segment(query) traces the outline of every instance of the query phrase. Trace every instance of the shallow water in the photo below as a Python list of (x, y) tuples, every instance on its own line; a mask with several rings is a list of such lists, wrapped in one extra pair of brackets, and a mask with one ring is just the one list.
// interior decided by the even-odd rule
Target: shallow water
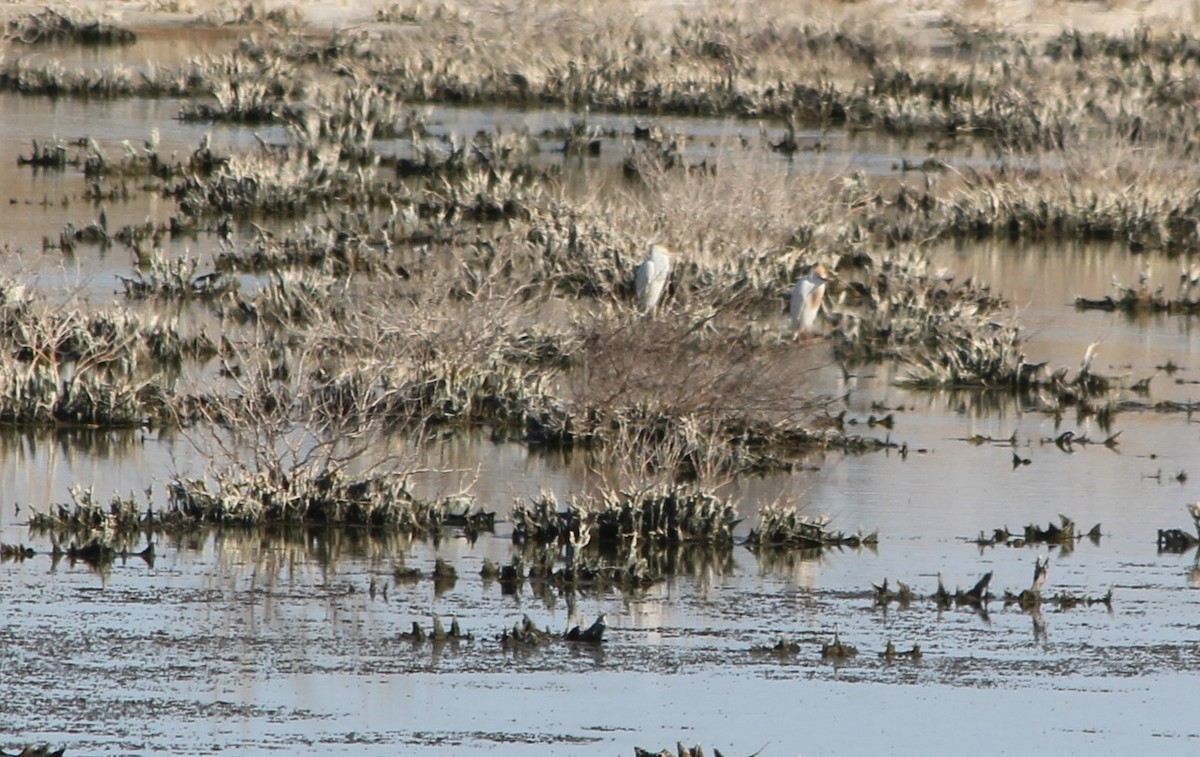
[[(51, 563), (49, 541), (23, 527), (29, 511), (67, 501), (71, 484), (94, 485), (97, 495), (143, 491), (202, 465), (190, 441), (179, 434), (0, 434), (0, 542), (32, 544), (36, 557), (0, 564), (3, 745), (49, 740), (85, 754), (338, 753), (628, 754), (634, 745), (658, 749), (680, 740), (733, 754), (842, 754), (853, 752), (957, 754), (983, 740), (989, 753), (1125, 754), (1148, 745), (1165, 754), (1194, 754), (1200, 734), (1190, 718), (1200, 634), (1195, 608), (1200, 572), (1195, 555), (1158, 554), (1156, 529), (1190, 526), (1183, 505), (1196, 499), (1198, 428), (1186, 414), (1145, 412), (1119, 413), (1110, 431), (1068, 416), (1058, 422), (1009, 396), (907, 392), (893, 386), (897, 368), (862, 369), (850, 380), (832, 364), (820, 372), (823, 391), (842, 393), (859, 432), (908, 444), (909, 454), (815, 455), (796, 473), (729, 483), (751, 527), (759, 504), (786, 497), (833, 516), (837, 528), (879, 530), (878, 548), (761, 558), (740, 545), (714, 564), (678, 575), (640, 594), (596, 591), (573, 598), (537, 594), (529, 584), (512, 596), (477, 575), (484, 558), (506, 564), (513, 553), (506, 522), (474, 544), (451, 532), (437, 543), (315, 532), (298, 541), (226, 532), (159, 540), (153, 565), (132, 556), (100, 574), (81, 564)], [(1100, 338), (1096, 370), (1144, 378), (1171, 359), (1182, 371), (1155, 376), (1148, 399), (1193, 399), (1200, 368), (1196, 319), (1075, 312), (1072, 298), (1108, 294), (1112, 275), (1128, 284), (1149, 262), (1153, 279), (1171, 285), (1182, 261), (1129, 253), (1122, 247), (972, 245), (935, 250), (935, 264), (989, 283), (1013, 302), (1029, 336), (1027, 357), (1071, 366)], [(0, 95), (0, 198), (14, 201), (2, 223), (9, 251), (2, 268), (47, 291), (83, 287), (84, 301), (110, 301), (129, 265), (124, 253), (85, 248), (72, 259), (41, 250), (41, 237), (93, 220), (99, 210), (74, 199), (83, 187), (78, 172), (37, 172), (14, 165), (35, 134), (136, 141), (156, 126), (169, 150), (192, 150), (208, 128), (172, 121), (179, 103), (53, 101)], [(906, 581), (919, 596), (934, 592), (939, 571), (952, 591), (993, 570), (992, 592), (1027, 588), (1038, 548), (978, 547), (968, 541), (983, 531), (1055, 523), (1060, 512), (1104, 534), (1067, 552), (1054, 548), (1047, 590), (1097, 598), (1113, 588), (1113, 604), (1043, 609), (1040, 618), (995, 599), (986, 613), (916, 600), (907, 609), (874, 607), (870, 583)], [(423, 491), (452, 491), (468, 480), (481, 506), (505, 514), (513, 501), (548, 489), (563, 497), (596, 485), (586, 459), (461, 437), (432, 446), (427, 467), (453, 472), (420, 480)], [(599, 649), (556, 642), (518, 654), (503, 650), (495, 637), (525, 614), (556, 631), (606, 612), (611, 632)], [(415, 646), (398, 635), (434, 613), (457, 618), (473, 640)], [(457, 566), (459, 581), (440, 593), (431, 581), (392, 583), (392, 567), (401, 561), (428, 573), (438, 556)], [(844, 153), (821, 159), (890, 168), (906, 148), (845, 140)], [(469, 133), (489, 121), (484, 111), (435, 111), (432, 122)], [(141, 200), (107, 210), (112, 224), (171, 212)], [(819, 657), (836, 628), (861, 654), (837, 665)], [(1050, 441), (1065, 429), (1098, 441), (1120, 430), (1119, 446), (1076, 445), (1068, 453)], [(682, 119), (671, 127), (707, 136), (747, 129), (745, 125)], [(1012, 446), (966, 442), (974, 434), (1006, 440), (1014, 431), (1027, 466), (1011, 467)], [(793, 657), (751, 654), (783, 635), (801, 644)], [(878, 656), (890, 639), (902, 651), (919, 642), (924, 659), (885, 661)], [(251, 145), (249, 129), (212, 130), (219, 145)], [(865, 425), (880, 405), (894, 409), (894, 429)], [(500, 114), (538, 128), (563, 116)], [(367, 592), (372, 578), (390, 587), (387, 599)]]

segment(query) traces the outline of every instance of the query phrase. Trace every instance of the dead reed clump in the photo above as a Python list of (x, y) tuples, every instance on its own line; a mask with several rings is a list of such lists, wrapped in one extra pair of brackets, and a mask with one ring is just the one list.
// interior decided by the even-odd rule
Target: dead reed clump
[(997, 528), (989, 535), (982, 532), (973, 542), (981, 547), (1000, 545), (1012, 547), (1020, 547), (1034, 545), (1049, 545), (1061, 547), (1064, 553), (1071, 551), (1079, 540), (1086, 538), (1094, 544), (1098, 544), (1102, 536), (1101, 526), (1098, 522), (1089, 530), (1085, 532), (1077, 528), (1072, 518), (1059, 514), (1060, 524), (1051, 523), (1045, 528), (1032, 524), (1026, 525), (1020, 533), (1011, 533), (1007, 527)]
[(320, 416), (328, 416), (331, 412), (351, 408), (356, 416), (366, 423), (377, 422), (398, 426), (469, 425), (494, 422), (498, 429), (520, 430), (526, 418), (533, 415), (544, 400), (544, 395), (538, 388), (539, 380), (532, 371), (499, 363), (461, 363), (448, 356), (432, 356), (415, 364), (368, 367), (369, 373), (347, 373), (327, 383), (312, 395), (314, 406)]
[[(655, 752), (634, 746), (634, 757), (703, 757), (706, 753), (702, 745), (698, 744), (692, 747), (687, 747), (681, 742), (677, 742), (675, 750), (665, 749)], [(721, 757), (721, 752), (718, 748), (713, 750), (714, 757)]]
[[(382, 160), (374, 152), (375, 140), (405, 139), (412, 143), (414, 153), (420, 153), (427, 133), (424, 117), (365, 72), (350, 71), (350, 78), (337, 81), (333, 86), (318, 86), (303, 111), (288, 111), (287, 119), (294, 133), (303, 141), (311, 145), (326, 143), (339, 145), (341, 160), (367, 164)], [(466, 150), (455, 152), (452, 145), (446, 163), (457, 157), (459, 166), (464, 166), (468, 157)], [(425, 152), (431, 164), (434, 150)]]
[(1162, 142), (1133, 146), (1119, 135), (1086, 139), (1073, 146), (1034, 156), (1009, 154), (992, 167), (960, 170), (918, 191), (904, 185), (872, 223), (876, 232), (890, 239), (982, 238), (1083, 240), (1128, 242), (1131, 250), (1160, 248), (1173, 251), (1196, 250), (1200, 239), (1194, 217), (1197, 202), (1192, 178), (1194, 157)]
[(649, 469), (670, 470), (694, 476), (715, 472), (779, 469), (790, 464), (781, 451), (826, 446), (857, 448), (856, 438), (835, 430), (809, 431), (805, 420), (832, 400), (808, 396), (794, 366), (750, 346), (737, 347), (731, 356), (729, 344), (702, 330), (709, 316), (641, 322), (615, 313), (557, 328), (541, 325), (537, 308), (520, 296), (488, 293), (494, 285), (510, 286), (504, 279), (480, 278), (470, 285), (477, 294), (463, 303), (452, 296), (459, 286), (428, 279), (425, 286), (402, 295), (412, 300), (386, 312), (360, 308), (364, 300), (338, 297), (345, 306), (337, 317), (314, 322), (309, 348), (314, 381), (304, 389), (303, 404), (323, 418), (348, 418), (399, 425), (489, 425), (494, 434), (515, 435), (531, 443), (594, 447), (614, 456), (628, 454)]
[(1078, 539), (1089, 538), (1094, 542), (1098, 541), (1101, 535), (1100, 523), (1085, 533), (1077, 531), (1074, 521), (1068, 517), (1060, 514), (1060, 524), (1051, 523), (1045, 529), (1033, 524), (1027, 525), (1024, 530), (1024, 543), (1046, 543), (1062, 545), (1065, 549), (1069, 549), (1071, 544)]
[(515, 622), (511, 629), (505, 629), (499, 638), (501, 645), (506, 649), (517, 649), (540, 646), (556, 638), (555, 634), (547, 628), (543, 629), (538, 628), (532, 619), (526, 614), (521, 621)]
[(119, 67), (96, 70), (90, 69), (83, 71), (68, 70), (56, 59), (39, 64), (27, 56), (16, 56), (6, 59), (0, 57), (0, 91), (56, 96), (120, 97), (142, 94), (151, 95), (158, 87), (148, 85), (133, 67)]
[(460, 271), (454, 271), (447, 276), (432, 276), (412, 290), (402, 281), (379, 286), (380, 297), (349, 296), (343, 291), (334, 295), (342, 314), (312, 323), (304, 349), (310, 363), (300, 404), (317, 422), (350, 420), (368, 426), (420, 429), (436, 426), (490, 426), (494, 435), (523, 435), (527, 420), (553, 399), (547, 387), (573, 358), (578, 340), (570, 331), (539, 323), (538, 305), (503, 292), (490, 294), (491, 284), (486, 281), (468, 285), (483, 288), (477, 296), (459, 299)]
[[(336, 323), (344, 317), (346, 292), (341, 282), (331, 277), (299, 270), (284, 269), (274, 271), (264, 286), (252, 294), (247, 295), (234, 290), (221, 300), (219, 312), (222, 318), (238, 324), (252, 324), (274, 330), (311, 327), (315, 329), (326, 324)], [(217, 273), (218, 282), (233, 279)]]
[(115, 428), (147, 425), (168, 414), (168, 402), (157, 386), (151, 381), (130, 382), (126, 381), (110, 382), (90, 375), (78, 376), (68, 384), (60, 385), (52, 373), (40, 368), (26, 369), (18, 368), (0, 372), (0, 422), (13, 425), (35, 425), (59, 423), (75, 423)]
[(173, 261), (166, 261), (157, 251), (142, 260), (132, 276), (118, 276), (122, 283), (127, 298), (136, 300), (145, 299), (172, 299), (176, 300), (199, 299), (215, 299), (235, 290), (237, 286), (237, 279), (215, 272), (198, 273), (199, 259), (185, 255)]
[(430, 631), (426, 632), (417, 621), (413, 621), (411, 632), (400, 633), (400, 638), (408, 640), (417, 644), (428, 641), (436, 645), (444, 644), (448, 642), (455, 643), (474, 640), (474, 636), (469, 633), (463, 632), (457, 619), (452, 617), (450, 628), (446, 629), (440, 615), (432, 615)]
[(1194, 264), (1182, 270), (1178, 280), (1178, 290), (1173, 297), (1166, 294), (1166, 285), (1160, 284), (1152, 291), (1149, 284), (1150, 274), (1148, 270), (1140, 276), (1137, 286), (1128, 286), (1114, 280), (1113, 285), (1117, 291), (1117, 295), (1108, 295), (1099, 299), (1076, 297), (1075, 306), (1078, 310), (1097, 310), (1137, 313), (1145, 312), (1188, 315), (1200, 313), (1200, 298), (1193, 293), (1200, 284), (1200, 270)]
[(186, 162), (160, 153), (160, 132), (155, 126), (138, 146), (126, 139), (119, 158), (114, 159), (103, 151), (98, 143), (90, 138), (80, 140), (81, 151), (72, 161), (81, 165), (87, 181), (84, 197), (90, 202), (101, 206), (100, 220), (89, 229), (104, 243), (120, 242), (129, 246), (139, 258), (145, 256), (144, 247), (149, 243), (157, 248), (168, 234), (175, 235), (182, 230), (175, 220), (170, 223), (147, 221), (110, 230), (102, 208), (107, 203), (122, 203), (139, 193), (162, 193), (168, 189), (168, 182), (190, 170), (203, 170), (199, 150)]
[(610, 494), (600, 501), (587, 503), (584, 507), (598, 546), (618, 545), (637, 538), (650, 545), (665, 546), (689, 543), (732, 544), (734, 528), (740, 522), (736, 506), (731, 502), (694, 488), (676, 486), (663, 489), (658, 488), (636, 494), (626, 493), (618, 497)]
[(46, 513), (35, 513), (29, 520), (30, 527), (38, 530), (65, 533), (99, 531), (114, 534), (135, 534), (145, 529), (153, 520), (153, 513), (148, 504), (145, 508), (134, 496), (123, 497), (115, 493), (107, 503), (96, 500), (93, 486), (85, 489), (77, 484), (69, 488), (71, 504), (59, 504)]
[(1032, 615), (1035, 623), (1035, 632), (1039, 634), (1044, 633), (1044, 624), (1040, 615), (1040, 609), (1046, 605), (1053, 605), (1062, 611), (1081, 605), (1089, 606), (1099, 604), (1104, 605), (1108, 610), (1112, 610), (1113, 590), (1111, 586), (1106, 594), (1098, 597), (1092, 596), (1081, 596), (1065, 592), (1061, 592), (1053, 596), (1043, 595), (1042, 590), (1048, 576), (1050, 565), (1050, 558), (1038, 556), (1035, 562), (1033, 580), (1030, 587), (1017, 593), (1006, 590), (1004, 597), (1005, 605), (1016, 605)]
[(552, 493), (546, 493), (526, 501), (517, 501), (513, 505), (510, 517), (513, 524), (513, 541), (517, 543), (558, 544), (565, 544), (571, 534), (579, 534), (584, 531), (583, 522), (584, 512), (578, 508), (569, 508), (560, 510), (557, 500)]
[[(315, 228), (304, 225), (297, 234), (281, 238), (261, 228), (256, 229), (252, 240), (237, 246), (224, 243), (214, 259), (214, 269), (221, 273), (242, 272), (273, 274), (301, 269), (324, 275), (343, 276), (355, 273), (374, 273), (403, 270), (403, 265), (390, 256), (382, 238), (356, 228), (342, 228), (331, 222), (326, 228)], [(411, 241), (432, 241), (431, 237)]]
[(1189, 513), (1192, 518), (1197, 535), (1195, 536), (1181, 529), (1159, 529), (1157, 535), (1157, 544), (1159, 552), (1182, 553), (1200, 544), (1200, 502), (1187, 505)]
[(45, 250), (57, 249), (66, 255), (74, 255), (78, 243), (97, 245), (104, 248), (110, 244), (111, 239), (104, 225), (99, 222), (93, 222), (81, 228), (72, 223), (68, 222), (58, 236), (57, 244), (49, 238), (43, 238), (43, 246)]
[(175, 397), (171, 388), (185, 359), (205, 353), (202, 340), (186, 339), (173, 322), (157, 318), (145, 319), (123, 309), (85, 313), (66, 304), (52, 306), (37, 300), (21, 284), (0, 280), (0, 349), (15, 358), (0, 369), (0, 423), (19, 425), (80, 424), (108, 428), (167, 423), (173, 418)]
[[(73, 562), (79, 560), (95, 568), (104, 569), (117, 558), (138, 557), (153, 565), (155, 557), (155, 549), (152, 537), (156, 530), (156, 520), (148, 505), (144, 513), (134, 497), (125, 498), (115, 494), (107, 504), (97, 501), (91, 488), (85, 489), (77, 485), (70, 488), (71, 504), (60, 504), (47, 513), (35, 513), (28, 522), (32, 531), (49, 534), (53, 546), (51, 556), (56, 562), (64, 557)], [(144, 533), (148, 544), (138, 552)]]
[[(937, 578), (937, 589), (930, 595), (919, 595), (914, 593), (909, 584), (897, 579), (895, 589), (890, 588), (887, 578), (880, 584), (872, 584), (873, 603), (876, 607), (887, 609), (893, 601), (902, 609), (907, 610), (915, 600), (929, 600), (939, 609), (948, 609), (954, 606), (972, 608), (982, 613), (986, 613), (988, 603), (995, 597), (987, 590), (994, 574), (990, 571), (979, 578), (971, 588), (965, 590), (959, 587), (952, 593), (946, 587), (940, 572)], [(896, 656), (903, 656), (907, 653), (895, 653)]]
[[(457, 11), (438, 14), (409, 9), (381, 14), (385, 22), (403, 25), (403, 35), (341, 33), (304, 39), (276, 35), (254, 43), (255, 54), (281, 56), (299, 65), (336, 60), (347, 67), (366, 61), (385, 87), (409, 102), (549, 104), (631, 112), (726, 114), (748, 117), (778, 116), (811, 125), (842, 125), (904, 134), (925, 133), (980, 135), (1003, 147), (1060, 149), (1095, 135), (1166, 139), (1165, 122), (1186, 118), (1163, 107), (1184, 100), (1191, 84), (1186, 54), (1170, 60), (1165, 50), (1188, 50), (1187, 40), (1145, 41), (1138, 33), (1111, 36), (1093, 46), (1126, 52), (1111, 55), (1061, 54), (1067, 44), (1053, 40), (1044, 46), (995, 25), (946, 20), (940, 33), (919, 42), (883, 25), (847, 19), (818, 24), (787, 7), (757, 14), (689, 8), (654, 21), (579, 7), (569, 14)], [(1157, 56), (1164, 73), (1143, 64), (1139, 54)], [(539, 50), (536, 59), (516, 53), (526, 48)]]
[(1164, 64), (1174, 62), (1193, 63), (1200, 59), (1200, 46), (1194, 38), (1181, 31), (1155, 29), (1142, 25), (1116, 35), (1099, 32), (1083, 32), (1077, 29), (1064, 30), (1046, 43), (1046, 54), (1056, 60), (1061, 59), (1079, 62), (1102, 58), (1111, 59), (1122, 66), (1127, 67), (1150, 60)]
[(43, 743), (39, 745), (29, 744), (24, 745), (19, 752), (13, 754), (12, 757), (62, 757), (66, 752), (66, 747), (61, 747), (57, 749), (53, 749), (49, 743)]
[(28, 165), (38, 168), (48, 168), (63, 169), (70, 165), (78, 166), (81, 161), (78, 155), (68, 158), (68, 145), (60, 139), (48, 143), (33, 139), (31, 155), (27, 157), (23, 155), (18, 156), (17, 165)]
[(1022, 358), (1018, 341), (1018, 327), (1012, 323), (1004, 324), (991, 321), (969, 325), (954, 319), (961, 313), (953, 311), (946, 314), (946, 320), (934, 318), (950, 326), (939, 341), (919, 345), (914, 348), (909, 359), (914, 365), (898, 383), (914, 388), (1020, 386), (1025, 377), (1021, 374)]
[[(210, 150), (203, 144), (193, 161), (201, 160), (204, 172), (181, 177), (169, 190), (185, 216), (200, 217), (224, 214), (245, 217), (270, 213), (287, 217), (299, 217), (322, 201), (355, 197), (363, 198), (368, 190), (365, 176), (358, 172), (351, 172), (338, 165), (336, 148), (329, 146), (313, 153), (311, 160), (301, 160), (294, 152), (286, 159), (265, 154), (237, 154), (207, 162), (201, 154)], [(208, 176), (210, 164), (214, 170)]]
[[(549, 544), (565, 547), (567, 567), (573, 569), (587, 544), (622, 559), (636, 561), (642, 558), (638, 544), (654, 550), (701, 544), (727, 548), (733, 544), (733, 532), (740, 520), (732, 503), (693, 487), (651, 487), (641, 492), (609, 492), (600, 497), (572, 498), (562, 511), (553, 495), (545, 494), (528, 502), (515, 502), (512, 513), (513, 539), (520, 544)], [(648, 566), (643, 565), (632, 573), (645, 574)]]
[(994, 597), (988, 589), (994, 573), (988, 570), (970, 589), (964, 590), (957, 587), (955, 593), (950, 593), (944, 585), (941, 573), (938, 574), (938, 588), (930, 597), (938, 607), (944, 609), (953, 606), (965, 606), (985, 610), (987, 605)]
[[(533, 412), (541, 396), (531, 392), (527, 373), (474, 367), (459, 371), (451, 362), (438, 361), (412, 367), (399, 373), (386, 370), (375, 378), (362, 374), (347, 373), (322, 385), (309, 396), (317, 416), (330, 416), (338, 411), (348, 411), (365, 423), (378, 422), (395, 427), (454, 426), (465, 427), (487, 422), (496, 423), (498, 434), (507, 429), (520, 431), (522, 421)], [(386, 378), (390, 372), (394, 378)]]
[(857, 647), (842, 641), (840, 637), (840, 633), (836, 626), (833, 641), (822, 643), (821, 655), (823, 659), (839, 660), (843, 660), (851, 658), (857, 655), (858, 651)]
[[(1187, 35), (1141, 27), (1113, 35), (1089, 35), (1067, 27), (1046, 42), (990, 23), (950, 18), (918, 39), (882, 23), (847, 16), (817, 23), (801, 9), (780, 5), (753, 14), (741, 9), (683, 8), (649, 17), (592, 6), (562, 9), (384, 9), (375, 23), (396, 25), (383, 31), (298, 29), (304, 21), (293, 8), (268, 9), (256, 3), (228, 7), (200, 22), (266, 24), (268, 32), (242, 42), (233, 56), (246, 64), (227, 69), (222, 58), (142, 71), (69, 72), (58, 62), (12, 61), (0, 75), (0, 87), (64, 95), (214, 96), (218, 104), (186, 108), (185, 117), (277, 120), (295, 98), (285, 88), (334, 76), (401, 102), (500, 103), (518, 106), (548, 105), (637, 113), (676, 113), (788, 119), (798, 125), (876, 130), (896, 134), (936, 134), (1026, 152), (1087, 146), (1092, 139), (1114, 138), (1137, 144), (1164, 142), (1187, 153), (1195, 150), (1196, 113), (1188, 105), (1200, 90), (1193, 64), (1196, 41)], [(12, 22), (10, 37), (37, 39), (59, 26), (47, 13)], [(586, 136), (571, 143), (591, 152), (598, 143)], [(350, 111), (360, 105), (335, 98)], [(99, 33), (98, 41), (123, 36)], [(268, 91), (283, 84), (285, 94)]]
[(206, 10), (195, 18), (194, 23), (201, 26), (263, 26), (271, 30), (280, 28), (285, 31), (301, 24), (303, 17), (300, 10), (296, 7), (288, 5), (269, 7), (264, 0), (229, 0)]
[[(363, 145), (352, 149), (358, 157), (343, 157), (348, 147), (325, 140), (310, 142), (303, 137), (283, 145), (263, 145), (259, 151), (218, 157), (206, 143), (192, 155), (189, 173), (174, 179), (164, 192), (179, 204), (182, 228), (192, 219), (231, 216), (236, 219), (275, 216), (298, 218), (336, 203), (359, 209), (352, 214), (361, 215), (365, 209), (391, 207), (397, 219), (387, 227), (394, 232), (398, 221), (417, 227), (422, 217), (436, 219), (427, 233), (433, 238), (455, 238), (460, 223), (467, 220), (488, 221), (528, 217), (545, 190), (524, 167), (492, 168), (475, 159), (468, 161), (461, 173), (446, 173), (450, 168), (442, 163), (432, 168), (438, 181), (426, 184), (410, 196), (396, 188), (386, 171), (381, 171), (379, 156)], [(375, 243), (386, 248), (394, 242), (410, 241), (415, 227), (398, 236), (378, 236)]]
[(912, 366), (900, 383), (912, 386), (1014, 386), (1021, 378), (1021, 357), (1018, 326), (1000, 312), (1004, 303), (986, 288), (970, 282), (956, 282), (929, 270), (927, 254), (920, 248), (904, 247), (865, 257), (864, 273), (845, 274), (852, 279), (842, 291), (834, 295), (830, 308), (837, 323), (834, 333), (838, 358), (854, 362), (899, 358)]
[(848, 534), (828, 528), (831, 521), (828, 516), (811, 516), (803, 513), (796, 505), (779, 502), (765, 505), (759, 509), (759, 525), (751, 531), (747, 538), (747, 545), (756, 549), (783, 547), (801, 549), (818, 549), (828, 547), (855, 547), (876, 545), (878, 541), (878, 532)]
[(33, 13), (9, 20), (4, 36), (4, 40), (31, 45), (71, 42), (84, 45), (127, 45), (135, 43), (138, 37), (134, 32), (96, 19), (86, 19), (74, 13), (68, 14), (48, 7), (39, 13)]
[(528, 260), (530, 281), (550, 290), (573, 296), (605, 297), (617, 292), (632, 294), (633, 271), (636, 264), (634, 256), (642, 252), (632, 235), (620, 231), (616, 225), (592, 221), (590, 214), (581, 213), (579, 208), (563, 203), (550, 203), (533, 209), (528, 225), (523, 231), (523, 237), (508, 254), (518, 260)]
[(565, 641), (577, 643), (600, 644), (603, 640), (604, 633), (607, 629), (607, 621), (606, 614), (601, 613), (598, 617), (591, 625), (586, 628), (576, 625), (566, 632), (563, 637)]
[(486, 514), (459, 511), (460, 502), (422, 500), (409, 492), (405, 475), (352, 476), (335, 470), (320, 474), (298, 470), (283, 478), (267, 472), (252, 473), (231, 468), (213, 473), (213, 490), (205, 480), (179, 477), (168, 483), (168, 493), (171, 513), (186, 522), (198, 524), (233, 524), (251, 526), (304, 523), (385, 527), (411, 533), (428, 534), (450, 520), (467, 520), (483, 526), (492, 521)]
[(0, 543), (0, 562), (5, 562), (9, 561), (22, 562), (35, 556), (36, 552), (32, 547), (28, 547), (23, 544), (16, 544)]
[(914, 593), (909, 585), (903, 581), (897, 580), (895, 589), (890, 588), (888, 579), (886, 577), (881, 585), (873, 584), (875, 605), (887, 608), (894, 600), (902, 610), (908, 608), (915, 597)]
[(644, 471), (669, 470), (696, 477), (742, 471), (787, 468), (787, 453), (823, 446), (853, 446), (856, 441), (847, 435), (831, 436), (809, 429), (809, 419), (836, 400), (813, 393), (804, 378), (813, 367), (810, 354), (784, 355), (752, 343), (731, 342), (725, 334), (707, 328), (714, 314), (707, 308), (699, 312), (683, 312), (668, 318), (643, 319), (626, 317), (590, 321), (573, 364), (559, 383), (561, 399), (529, 421), (529, 433), (556, 444), (587, 443), (612, 450), (615, 459), (636, 460)]
[(376, 139), (416, 138), (425, 134), (424, 122), (420, 115), (358, 64), (348, 64), (339, 68), (340, 77), (335, 79), (297, 77), (297, 60), (271, 45), (260, 44), (252, 38), (242, 41), (233, 53), (189, 61), (188, 76), (203, 83), (215, 102), (196, 102), (185, 105), (178, 116), (183, 121), (230, 121), (246, 123), (285, 123), (309, 145), (332, 144), (339, 146), (342, 160), (370, 163), (377, 159), (371, 152)]
[(502, 593), (513, 594), (528, 578), (536, 593), (542, 594), (552, 588), (569, 598), (577, 593), (600, 593), (612, 589), (636, 593), (669, 577), (726, 575), (734, 570), (732, 542), (705, 542), (667, 543), (632, 540), (626, 543), (594, 543), (590, 529), (585, 525), (582, 530), (569, 533), (562, 540), (544, 544), (518, 540), (523, 548), (511, 564), (500, 569), (498, 577)]

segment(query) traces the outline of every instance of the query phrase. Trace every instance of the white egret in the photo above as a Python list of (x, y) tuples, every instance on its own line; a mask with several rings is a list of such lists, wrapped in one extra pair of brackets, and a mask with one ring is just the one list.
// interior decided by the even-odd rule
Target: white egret
[(811, 332), (823, 300), (827, 282), (833, 279), (822, 264), (818, 264), (810, 273), (798, 279), (794, 285), (790, 300), (791, 324), (794, 338), (798, 338), (799, 334)]
[(651, 311), (656, 307), (666, 287), (671, 267), (670, 252), (660, 244), (651, 244), (648, 257), (635, 269), (635, 288), (637, 300), (641, 308), (645, 311)]

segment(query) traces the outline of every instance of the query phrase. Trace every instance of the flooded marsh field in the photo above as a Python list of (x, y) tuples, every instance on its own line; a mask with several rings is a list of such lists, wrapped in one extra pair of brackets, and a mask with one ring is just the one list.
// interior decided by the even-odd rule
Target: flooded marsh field
[[(904, 8), (862, 3), (516, 6), (474, 3), (4, 6), (0, 65), (0, 441), (0, 750), (46, 745), (69, 754), (620, 754), (698, 744), (725, 754), (959, 753), (982, 737), (988, 754), (1194, 753), (1200, 733), (1189, 718), (1199, 644), (1200, 444), (1200, 188), (1195, 141), (1199, 19), (1171, 4), (991, 3)], [(811, 329), (792, 290), (801, 279), (822, 282)]]

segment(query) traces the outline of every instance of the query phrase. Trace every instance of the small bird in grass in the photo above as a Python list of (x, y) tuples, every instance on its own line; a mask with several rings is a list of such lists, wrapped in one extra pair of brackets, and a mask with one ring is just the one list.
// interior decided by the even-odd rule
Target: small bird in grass
[(648, 257), (635, 270), (635, 290), (638, 303), (642, 310), (648, 312), (654, 309), (660, 300), (665, 289), (669, 277), (671, 266), (670, 252), (660, 244), (651, 244)]
[(827, 283), (833, 279), (823, 265), (819, 263), (810, 273), (798, 279), (794, 285), (790, 300), (790, 310), (793, 339), (798, 339), (800, 334), (811, 332), (822, 303)]

